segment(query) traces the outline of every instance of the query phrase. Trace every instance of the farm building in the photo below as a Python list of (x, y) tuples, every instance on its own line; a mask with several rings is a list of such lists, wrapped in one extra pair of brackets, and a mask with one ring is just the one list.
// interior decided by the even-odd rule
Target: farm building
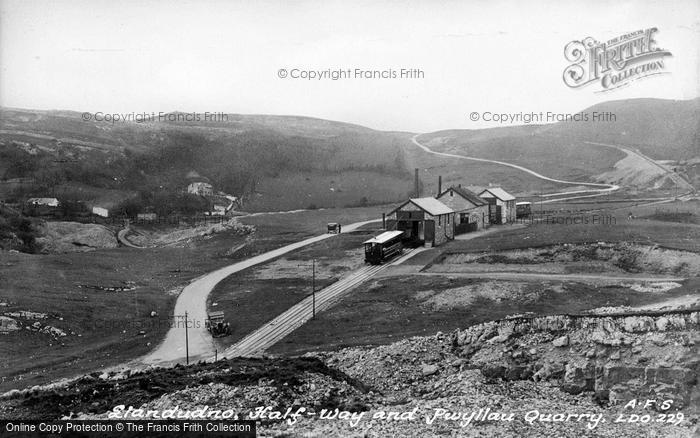
[(138, 213), (137, 216), (137, 221), (141, 223), (148, 222), (153, 222), (157, 220), (157, 215), (158, 214), (150, 212), (152, 213)]
[(431, 197), (411, 198), (389, 213), (389, 221), (393, 230), (404, 231), (406, 239), (416, 242), (433, 246), (438, 246), (454, 238), (454, 211), (443, 203)]
[(488, 202), (490, 206), (490, 211), (491, 223), (501, 224), (506, 223), (515, 222), (516, 216), (516, 208), (515, 204), (516, 198), (508, 193), (500, 187), (490, 187), (479, 193), (479, 197)]
[(92, 207), (92, 213), (95, 215), (106, 218), (109, 216), (109, 213), (107, 209), (102, 207), (98, 207), (94, 206), (96, 207)]
[(204, 182), (193, 182), (188, 185), (187, 189), (187, 193), (203, 196), (209, 196), (213, 195), (213, 188), (211, 184)]
[(26, 203), (31, 206), (38, 206), (55, 207), (59, 207), (59, 202), (57, 198), (29, 198)]
[(461, 234), (467, 232), (480, 230), (489, 225), (489, 206), (488, 202), (482, 199), (475, 193), (460, 186), (453, 186), (438, 195), (437, 199), (455, 212), (455, 234)]

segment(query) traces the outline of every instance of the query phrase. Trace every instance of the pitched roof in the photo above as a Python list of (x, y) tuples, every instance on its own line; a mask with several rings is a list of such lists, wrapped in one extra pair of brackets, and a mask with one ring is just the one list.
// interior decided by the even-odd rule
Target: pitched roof
[(387, 231), (364, 242), (362, 242), (366, 244), (369, 243), (384, 243), (390, 240), (391, 239), (401, 235), (405, 232), (402, 231)]
[(460, 186), (452, 186), (446, 190), (438, 196), (438, 200), (445, 194), (451, 190), (455, 192), (461, 196), (468, 201), (476, 206), (480, 206), (487, 205), (487, 202), (482, 199), (475, 193), (467, 189)]
[(454, 211), (450, 208), (438, 200), (432, 197), (425, 197), (423, 198), (412, 198), (402, 204), (398, 207), (391, 211), (389, 214), (391, 214), (400, 209), (408, 203), (412, 203), (429, 214), (434, 216), (454, 213)]
[(511, 201), (516, 199), (515, 197), (511, 195), (501, 188), (499, 187), (491, 187), (486, 189), (479, 194), (481, 196), (484, 192), (488, 192), (492, 194), (494, 196), (502, 201)]

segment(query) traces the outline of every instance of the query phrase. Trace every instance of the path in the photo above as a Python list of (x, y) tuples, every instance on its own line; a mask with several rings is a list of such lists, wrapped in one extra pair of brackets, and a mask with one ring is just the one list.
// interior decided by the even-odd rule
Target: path
[[(187, 311), (188, 321), (189, 359), (205, 358), (214, 355), (215, 349), (211, 336), (205, 327), (205, 323), (207, 312), (206, 305), (209, 294), (220, 281), (233, 274), (283, 255), (292, 251), (332, 237), (337, 234), (323, 234), (270, 251), (225, 267), (199, 277), (185, 287), (178, 297), (173, 314), (177, 323), (168, 331), (164, 340), (155, 350), (138, 360), (146, 364), (160, 364), (180, 361), (186, 357), (184, 316)], [(343, 226), (343, 232), (353, 231), (364, 225), (382, 221), (378, 219), (354, 223)]]
[[(416, 134), (410, 139), (414, 144), (426, 152), (435, 155), (451, 158), (464, 159), (474, 161), (484, 162), (506, 166), (525, 172), (538, 178), (546, 181), (570, 185), (582, 186), (599, 187), (595, 189), (566, 192), (561, 192), (549, 194), (546, 196), (568, 195), (572, 194), (589, 193), (596, 193), (591, 195), (563, 198), (567, 200), (587, 197), (600, 196), (620, 189), (620, 186), (612, 184), (583, 182), (562, 180), (552, 178), (545, 176), (525, 167), (508, 162), (486, 159), (454, 154), (434, 151), (419, 142), (417, 138), (423, 134)], [(542, 202), (556, 202), (563, 199), (556, 199)]]
[(136, 245), (131, 242), (126, 238), (126, 234), (130, 231), (131, 231), (130, 226), (126, 226), (126, 227), (118, 231), (117, 236), (118, 241), (125, 246), (133, 248), (136, 248), (143, 249), (144, 247)]

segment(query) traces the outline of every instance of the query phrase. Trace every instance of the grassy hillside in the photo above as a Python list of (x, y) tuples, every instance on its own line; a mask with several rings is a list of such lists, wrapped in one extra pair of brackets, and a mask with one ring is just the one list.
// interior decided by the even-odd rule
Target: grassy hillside
[[(400, 142), (394, 134), (380, 132), (354, 125), (324, 120), (292, 116), (229, 115), (224, 122), (184, 122), (115, 123), (83, 121), (80, 113), (60, 111), (31, 111), (3, 109), (0, 113), (0, 180), (26, 179), (24, 195), (54, 195), (58, 187), (67, 190), (77, 187), (89, 191), (90, 187), (113, 192), (108, 196), (90, 194), (94, 198), (116, 198), (114, 190), (127, 197), (139, 192), (147, 204), (155, 192), (182, 190), (188, 183), (187, 176), (195, 173), (211, 181), (215, 188), (246, 199), (246, 209), (278, 209), (350, 205), (359, 205), (363, 199), (385, 202), (399, 200), (411, 188), (411, 179)], [(334, 183), (328, 176), (347, 172), (356, 174), (342, 187), (353, 196), (329, 196)], [(289, 174), (304, 175), (306, 186), (301, 190), (290, 190)], [(387, 192), (374, 190), (379, 186), (388, 187)]]
[(700, 97), (692, 100), (679, 101), (658, 99), (632, 99), (607, 102), (592, 106), (583, 111), (590, 114), (594, 112), (609, 112), (615, 115), (615, 122), (603, 122), (559, 123), (545, 127), (540, 132), (567, 138), (605, 143), (611, 143), (636, 147), (643, 153), (655, 159), (687, 159), (700, 156)]
[[(259, 211), (366, 205), (399, 201), (412, 191), (412, 168), (420, 168), (425, 195), (434, 192), (438, 174), (443, 176), (445, 185), (455, 183), (476, 186), (496, 184), (523, 196), (575, 187), (547, 182), (502, 166), (431, 156), (411, 145), (409, 133), (382, 132), (351, 124), (297, 116), (244, 115), (228, 114), (225, 121), (99, 122), (82, 120), (82, 113), (67, 111), (43, 111), (0, 109), (0, 199), (21, 199), (30, 196), (61, 196), (109, 207), (123, 203), (126, 198), (138, 197), (141, 205), (152, 205), (158, 198), (181, 191), (189, 182), (187, 176), (195, 174), (207, 178), (217, 189), (243, 198), (245, 210)], [(636, 149), (653, 158), (686, 162), (699, 155), (700, 99), (685, 101), (638, 99), (606, 102), (584, 110), (588, 113), (609, 112), (615, 115), (615, 122), (577, 122), (470, 130), (451, 130), (421, 135), (421, 141), (436, 150), (520, 164), (550, 177), (578, 181), (617, 183), (631, 189), (664, 189), (662, 170), (646, 162), (647, 170), (639, 169), (634, 160), (621, 161), (626, 153), (616, 149), (585, 142), (618, 144)], [(681, 167), (679, 171), (692, 181), (695, 167)], [(184, 113), (170, 113), (173, 118)]]
[[(662, 169), (637, 157), (627, 157), (625, 151), (588, 142), (623, 146), (640, 152), (654, 159), (682, 163), (672, 165), (690, 181), (694, 179), (693, 158), (700, 157), (700, 145), (698, 141), (700, 129), (700, 99), (681, 101), (650, 99), (633, 99), (599, 104), (581, 111), (589, 115), (589, 122), (561, 122), (549, 125), (534, 125), (475, 130), (446, 130), (422, 135), (419, 140), (434, 150), (468, 156), (509, 162), (527, 167), (549, 177), (574, 181), (615, 183), (633, 191), (670, 189)], [(520, 185), (507, 174), (499, 184), (506, 185), (510, 182), (515, 193), (531, 191), (539, 185), (536, 181), (534, 186), (524, 179)], [(593, 112), (614, 114), (615, 120), (610, 122), (592, 121)], [(483, 174), (481, 163), (475, 163), (466, 173), (471, 176)]]

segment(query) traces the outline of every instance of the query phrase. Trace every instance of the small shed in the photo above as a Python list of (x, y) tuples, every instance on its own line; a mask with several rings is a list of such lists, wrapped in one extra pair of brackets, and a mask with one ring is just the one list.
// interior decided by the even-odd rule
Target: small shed
[(453, 210), (435, 198), (426, 197), (424, 198), (411, 198), (392, 211), (388, 214), (389, 220), (395, 230), (403, 231), (406, 239), (418, 244), (428, 244), (433, 247), (438, 246), (454, 238), (454, 218), (455, 214)]
[(499, 187), (490, 187), (479, 193), (479, 197), (488, 202), (490, 206), (490, 211), (491, 223), (502, 224), (511, 222), (515, 222), (516, 218), (516, 205), (515, 207), (516, 198)]
[(460, 186), (453, 186), (438, 195), (437, 199), (455, 211), (455, 234), (460, 234), (485, 228), (489, 225), (489, 206), (488, 202), (481, 198), (475, 193), (459, 185)]
[(29, 198), (26, 205), (35, 206), (58, 207), (60, 204), (57, 198)]
[(196, 195), (205, 196), (211, 196), (215, 193), (213, 191), (213, 187), (210, 183), (199, 181), (201, 182), (193, 182), (188, 185), (187, 189), (187, 193)]
[(106, 208), (94, 206), (93, 208), (92, 206), (92, 213), (95, 215), (106, 218), (109, 216), (109, 212)]
[(137, 221), (141, 223), (148, 222), (155, 222), (157, 219), (157, 215), (158, 214), (150, 212), (152, 213), (138, 213), (137, 216)]

